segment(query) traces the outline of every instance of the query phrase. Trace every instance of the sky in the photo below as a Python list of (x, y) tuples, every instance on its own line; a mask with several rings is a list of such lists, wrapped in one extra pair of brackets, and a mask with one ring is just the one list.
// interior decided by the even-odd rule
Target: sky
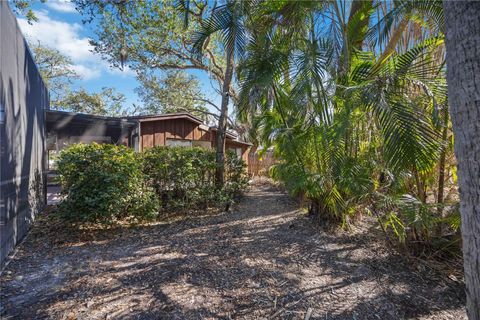
[[(34, 2), (32, 8), (38, 20), (29, 24), (24, 16), (17, 16), (18, 23), (25, 37), (31, 42), (38, 42), (58, 50), (72, 60), (75, 71), (82, 77), (73, 84), (77, 88), (84, 88), (90, 92), (99, 92), (104, 87), (112, 87), (126, 96), (125, 108), (130, 108), (133, 104), (142, 105), (134, 90), (139, 84), (135, 77), (135, 72), (127, 67), (123, 71), (117, 68), (111, 68), (107, 62), (102, 60), (101, 56), (92, 52), (93, 48), (89, 43), (89, 38), (94, 38), (93, 25), (86, 25), (82, 23), (81, 15), (76, 11), (74, 5), (66, 0), (49, 0), (44, 3)], [(204, 92), (208, 96), (215, 95), (207, 75), (199, 72), (193, 74), (199, 78)]]

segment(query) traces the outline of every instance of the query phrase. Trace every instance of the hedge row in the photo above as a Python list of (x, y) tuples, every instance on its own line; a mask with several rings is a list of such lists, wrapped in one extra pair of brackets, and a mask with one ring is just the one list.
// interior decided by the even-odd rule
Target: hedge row
[(64, 196), (59, 208), (64, 217), (71, 220), (108, 223), (118, 220), (132, 219), (137, 220), (153, 219), (159, 216), (162, 212), (176, 210), (204, 209), (209, 207), (224, 206), (229, 203), (247, 187), (245, 163), (234, 154), (228, 153), (226, 159), (226, 182), (223, 188), (216, 188), (214, 181), (215, 173), (215, 151), (198, 148), (166, 147), (154, 147), (142, 153), (135, 153), (132, 149), (121, 146), (91, 143), (93, 144), (75, 144), (62, 151), (57, 164)]

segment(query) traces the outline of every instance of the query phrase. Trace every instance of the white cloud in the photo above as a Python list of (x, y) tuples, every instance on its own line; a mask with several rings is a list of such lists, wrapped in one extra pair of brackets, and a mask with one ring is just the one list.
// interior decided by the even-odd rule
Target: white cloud
[(118, 75), (124, 77), (136, 76), (136, 72), (127, 66), (124, 66), (123, 70), (122, 70), (118, 68), (109, 68), (109, 72), (114, 75)]
[(56, 20), (49, 17), (47, 11), (36, 11), (35, 14), (39, 20), (30, 25), (26, 19), (20, 18), (18, 20), (20, 27), (27, 38), (58, 50), (63, 54), (71, 58), (75, 69), (84, 80), (88, 80), (100, 77), (103, 72), (111, 72), (107, 62), (103, 61), (100, 56), (93, 53), (93, 48), (89, 42), (89, 38), (80, 35), (83, 26), (77, 23), (68, 23), (64, 21)]
[(97, 69), (92, 69), (80, 64), (76, 64), (78, 65), (74, 65), (72, 69), (84, 80), (89, 80), (97, 78), (101, 76), (101, 71)]
[(74, 4), (67, 0), (48, 0), (46, 3), (47, 7), (53, 10), (64, 13), (72, 13), (76, 12)]

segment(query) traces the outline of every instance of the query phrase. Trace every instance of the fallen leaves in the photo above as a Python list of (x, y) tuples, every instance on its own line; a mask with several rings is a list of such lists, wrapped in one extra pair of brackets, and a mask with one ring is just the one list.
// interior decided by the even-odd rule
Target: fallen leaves
[(411, 269), (395, 255), (381, 250), (367, 229), (354, 235), (326, 233), (315, 227), (288, 196), (265, 184), (253, 188), (241, 203), (230, 213), (204, 213), (184, 219), (173, 219), (167, 223), (144, 224), (133, 227), (117, 226), (105, 229), (91, 226), (78, 229), (64, 226), (61, 222), (43, 217), (38, 221), (31, 235), (2, 276), (0, 287), (4, 314), (12, 318), (101, 319), (136, 318), (147, 319), (316, 319), (385, 319), (408, 318), (433, 319), (465, 319), (463, 287), (460, 283), (449, 279), (454, 285), (444, 285), (427, 269), (416, 271)]

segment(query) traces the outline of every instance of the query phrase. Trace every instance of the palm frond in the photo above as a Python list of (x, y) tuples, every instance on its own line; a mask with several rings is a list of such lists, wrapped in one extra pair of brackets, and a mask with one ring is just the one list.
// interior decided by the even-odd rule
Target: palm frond
[(214, 8), (209, 17), (201, 21), (199, 29), (193, 34), (192, 39), (193, 44), (192, 49), (192, 53), (199, 59), (201, 59), (203, 52), (205, 43), (209, 37), (218, 32), (220, 32), (223, 44), (227, 52), (235, 53), (237, 57), (241, 56), (243, 53), (248, 40), (243, 21), (243, 7), (234, 2), (228, 2), (225, 4)]

